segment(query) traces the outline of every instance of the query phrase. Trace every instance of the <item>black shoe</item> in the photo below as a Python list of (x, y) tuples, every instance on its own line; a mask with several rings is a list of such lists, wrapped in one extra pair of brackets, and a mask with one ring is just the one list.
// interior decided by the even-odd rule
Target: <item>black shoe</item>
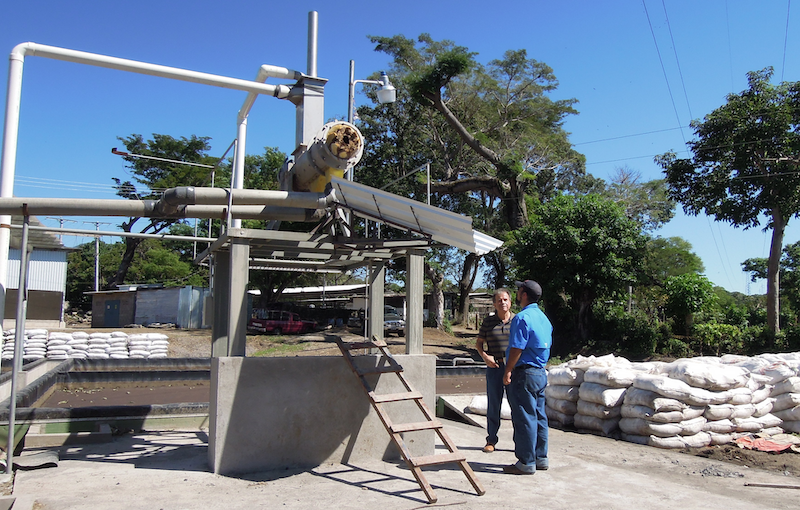
[(503, 472), (507, 474), (522, 475), (531, 475), (535, 474), (535, 471), (531, 472), (524, 471), (517, 467), (515, 463), (511, 465), (505, 466), (503, 468)]

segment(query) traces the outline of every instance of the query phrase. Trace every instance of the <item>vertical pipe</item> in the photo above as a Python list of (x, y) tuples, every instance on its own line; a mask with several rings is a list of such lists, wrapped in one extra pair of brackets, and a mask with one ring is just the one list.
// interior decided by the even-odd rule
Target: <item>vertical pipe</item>
[[(10, 56), (2, 148), (2, 159), (0, 159), (0, 197), (5, 198), (13, 197), (13, 191), (15, 171), (21, 97), (22, 79), (24, 58), (21, 53), (13, 52)], [(0, 313), (4, 313), (0, 320), (0, 326), (4, 317), (6, 291), (8, 278), (8, 253), (10, 245), (10, 233), (11, 215), (0, 215)]]
[(318, 13), (315, 11), (310, 11), (308, 17), (308, 49), (307, 70), (307, 74), (312, 77), (317, 77), (317, 56), (318, 34)]
[[(16, 402), (18, 379), (22, 366), (27, 298), (27, 281), (28, 259), (27, 251), (29, 223), (29, 217), (26, 213), (24, 218), (20, 251), (20, 268), (17, 300), (15, 332), (15, 348), (12, 369), (11, 392), (9, 410), (9, 423), (6, 467), (8, 476), (13, 473), (13, 460)], [(27, 205), (22, 207), (27, 214)]]
[(430, 205), (431, 194), (430, 173), (430, 162), (428, 162), (427, 164), (426, 162), (427, 183), (427, 204)]
[[(354, 121), (354, 89), (355, 85), (354, 76), (354, 61), (350, 59), (349, 68), (349, 77), (348, 100), (348, 122), (352, 124)], [(349, 179), (351, 181), (353, 180), (351, 175)], [(351, 173), (352, 175), (352, 168)]]
[[(100, 240), (99, 237), (95, 237), (95, 272), (94, 279), (95, 277), (94, 288), (95, 292), (99, 291), (100, 268), (99, 251), (99, 244)], [(99, 230), (99, 223), (97, 226), (97, 230)]]
[[(242, 118), (240, 117), (238, 121), (237, 130), (237, 139), (234, 157), (234, 171), (232, 177), (233, 182), (231, 184), (231, 189), (243, 189), (245, 158), (245, 153), (247, 129), (247, 117)], [(232, 220), (231, 228), (241, 228), (241, 219), (236, 218)]]

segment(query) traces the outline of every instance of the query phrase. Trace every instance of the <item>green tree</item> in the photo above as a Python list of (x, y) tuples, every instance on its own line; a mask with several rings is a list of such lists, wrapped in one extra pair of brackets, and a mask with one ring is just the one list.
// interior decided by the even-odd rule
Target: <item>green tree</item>
[(645, 232), (652, 232), (671, 220), (674, 215), (675, 202), (668, 197), (666, 184), (664, 180), (655, 180), (642, 182), (640, 173), (627, 167), (617, 168), (608, 185), (602, 180), (597, 180), (592, 187), (593, 192), (610, 199), (619, 204), (624, 208), (628, 217), (640, 224)]
[[(800, 312), (800, 241), (784, 247), (780, 263), (781, 296), (785, 297), (795, 312)], [(745, 260), (742, 264), (743, 271), (751, 273), (751, 281), (755, 282), (759, 278), (768, 278), (768, 259), (762, 258), (753, 258)]]
[(702, 212), (745, 229), (760, 226), (766, 217), (766, 228), (773, 231), (767, 270), (767, 306), (768, 326), (772, 332), (779, 332), (779, 264), (785, 228), (790, 218), (797, 216), (800, 206), (800, 174), (796, 171), (800, 156), (800, 82), (785, 82), (775, 86), (770, 83), (772, 67), (748, 74), (749, 88), (738, 94), (728, 95), (726, 104), (713, 111), (701, 121), (691, 122), (697, 139), (687, 143), (694, 157), (678, 159), (675, 153), (667, 153), (655, 158), (664, 169), (671, 198), (681, 203), (687, 214), (696, 215)]
[[(130, 169), (131, 179), (123, 181), (114, 177), (118, 195), (127, 199), (136, 200), (148, 199), (157, 200), (165, 189), (177, 186), (207, 186), (210, 182), (210, 169), (195, 166), (185, 165), (150, 159), (131, 157), (124, 157)], [(193, 135), (189, 138), (176, 139), (168, 135), (154, 134), (152, 139), (145, 141), (142, 135), (134, 134), (124, 138), (120, 138), (129, 153), (171, 160), (212, 165), (216, 164), (218, 159), (208, 156), (207, 152), (210, 148), (208, 137), (198, 137)], [(136, 252), (143, 239), (128, 237), (124, 240), (125, 250), (114, 278), (107, 282), (106, 288), (113, 288), (125, 282), (128, 271), (133, 263)], [(175, 219), (146, 218), (143, 226), (137, 230), (143, 233), (160, 233), (179, 221)], [(132, 232), (142, 218), (132, 216), (119, 225), (124, 232)]]
[[(531, 215), (531, 224), (516, 231), (511, 249), (519, 278), (536, 279), (543, 287), (543, 296), (549, 311), (552, 306), (560, 307), (561, 303), (568, 305), (578, 340), (583, 346), (591, 335), (591, 309), (596, 299), (621, 299), (629, 286), (639, 278), (646, 239), (637, 223), (627, 217), (624, 210), (619, 205), (595, 195), (577, 197), (562, 195), (549, 202), (539, 205)], [(574, 343), (568, 341), (562, 348), (569, 352)]]
[(668, 278), (665, 285), (667, 313), (673, 317), (679, 318), (684, 322), (686, 336), (690, 335), (693, 324), (694, 314), (701, 311), (707, 310), (716, 303), (717, 297), (710, 282), (705, 276), (694, 273), (687, 273)]
[[(476, 228), (494, 236), (527, 223), (525, 196), (531, 182), (551, 193), (557, 180), (584, 174), (583, 157), (572, 149), (562, 125), (565, 116), (576, 113), (572, 107), (574, 100), (553, 101), (549, 97), (558, 84), (549, 66), (528, 57), (525, 50), (511, 51), (484, 66), (475, 61), (475, 54), (451, 41), (435, 41), (427, 34), (422, 34), (416, 42), (403, 36), (371, 37), (376, 49), (393, 56), (392, 79), (401, 91), (399, 104), (376, 110), (358, 109), (367, 124), (366, 134), (370, 139), (376, 158), (366, 155), (364, 164), (385, 176), (387, 168), (395, 167), (400, 175), (427, 161), (432, 163), (431, 191), (436, 195), (435, 205), (472, 217)], [(468, 253), (463, 259), (459, 277), (460, 317), (469, 309), (468, 296), (476, 277), (481, 257)], [(505, 278), (502, 261), (496, 253), (490, 263), (499, 281)], [(413, 187), (414, 181), (408, 180), (403, 187)]]
[(644, 271), (647, 276), (651, 278), (651, 282), (662, 286), (669, 277), (689, 273), (701, 273), (705, 270), (702, 261), (692, 250), (691, 243), (679, 237), (664, 238), (658, 237), (649, 240), (647, 244), (647, 254)]

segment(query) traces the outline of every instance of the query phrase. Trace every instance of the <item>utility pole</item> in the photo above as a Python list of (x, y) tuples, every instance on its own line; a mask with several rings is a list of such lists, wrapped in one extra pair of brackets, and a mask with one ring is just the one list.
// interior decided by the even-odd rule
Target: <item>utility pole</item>
[[(65, 219), (67, 218), (59, 217), (52, 217), (48, 216), (45, 218), (50, 219), (59, 220), (59, 229), (63, 229), (64, 222), (77, 222), (77, 220)], [(57, 235), (60, 243), (62, 240), (62, 234)]]
[[(100, 264), (99, 259), (99, 245), (100, 239), (99, 235), (95, 235), (95, 283), (94, 288), (95, 292), (99, 291)], [(112, 224), (108, 222), (101, 222), (97, 221), (95, 222), (83, 222), (86, 223), (93, 224), (96, 226), (96, 230), (99, 231), (101, 224), (106, 225)]]

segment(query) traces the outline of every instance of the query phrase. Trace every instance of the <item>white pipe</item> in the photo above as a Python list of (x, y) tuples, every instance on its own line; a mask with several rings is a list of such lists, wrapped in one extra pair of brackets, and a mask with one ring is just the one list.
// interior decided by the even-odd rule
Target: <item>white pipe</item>
[[(23, 65), (25, 56), (36, 56), (179, 80), (268, 95), (283, 99), (289, 96), (292, 87), (285, 85), (270, 85), (222, 76), (107, 56), (27, 42), (15, 46), (10, 55), (9, 71), (2, 148), (0, 159), (0, 198), (8, 198), (13, 196), (22, 84)], [(8, 251), (10, 242), (10, 232), (9, 227), (11, 220), (10, 215), (0, 215), (0, 311), (5, 308), (5, 291), (7, 284)]]
[(308, 17), (308, 47), (307, 70), (307, 74), (312, 77), (317, 77), (317, 57), (318, 35), (318, 13), (315, 11), (310, 11)]
[(23, 58), (28, 55), (48, 58), (149, 75), (208, 85), (269, 95), (280, 98), (287, 98), (291, 88), (285, 85), (269, 85), (240, 79), (137, 61), (44, 45), (30, 42), (17, 45), (12, 51), (12, 58)]
[[(231, 198), (233, 205), (253, 205), (295, 207), (311, 209), (324, 209), (336, 202), (336, 192), (332, 188), (329, 193), (295, 192), (270, 190), (242, 189), (232, 191)], [(170, 206), (176, 207), (182, 205), (228, 205), (228, 189), (218, 188), (196, 187), (189, 186), (172, 188), (165, 190), (161, 201)]]
[[(247, 125), (247, 119), (257, 96), (254, 92), (249, 92), (237, 116), (237, 141), (232, 179), (232, 188), (237, 189), (243, 189), (246, 139)], [(298, 80), (302, 77), (302, 73), (276, 66), (262, 65), (257, 74), (255, 81), (261, 83), (265, 82), (267, 78), (272, 77)], [(241, 228), (241, 219), (234, 219), (231, 226), (234, 228)]]
[(287, 221), (314, 221), (324, 215), (324, 210), (286, 207), (274, 207), (259, 205), (235, 205), (230, 208), (218, 205), (188, 205), (169, 214), (159, 212), (156, 201), (148, 200), (144, 201), (80, 199), (26, 198), (0, 198), (0, 214), (21, 215), (26, 211), (31, 215), (94, 216), (144, 217), (167, 218), (224, 218), (229, 212), (234, 218), (255, 219), (279, 219)]
[[(14, 183), (19, 122), (20, 104), (22, 81), (23, 57), (12, 52), (10, 58), (2, 150), (2, 155), (0, 159), (0, 198), (12, 197)], [(10, 231), (11, 215), (0, 215), (0, 310), (5, 310), (5, 291), (8, 285), (8, 253), (10, 245)], [(0, 316), (0, 326), (2, 326), (4, 317)]]
[[(246, 139), (247, 125), (247, 116), (239, 120), (237, 127), (237, 142), (235, 152), (234, 171), (233, 173), (231, 187), (238, 190), (243, 189)], [(233, 219), (229, 226), (233, 228), (241, 228), (241, 219)]]

